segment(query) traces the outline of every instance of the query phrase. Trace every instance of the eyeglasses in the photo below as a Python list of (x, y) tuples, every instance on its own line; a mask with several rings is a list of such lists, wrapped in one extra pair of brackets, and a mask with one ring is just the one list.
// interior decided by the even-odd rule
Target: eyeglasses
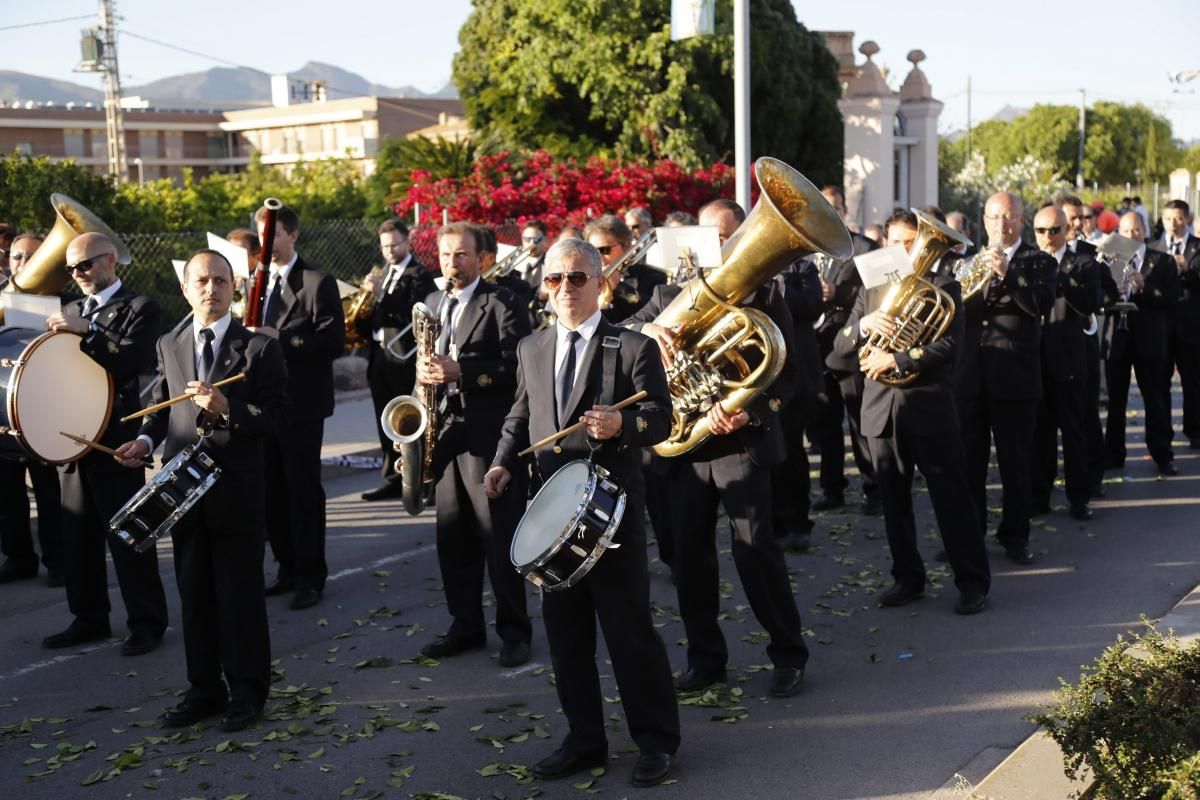
[(529, 244), (538, 244), (545, 238), (541, 235), (537, 235), (535, 236), (522, 236), (522, 242)]
[(564, 277), (574, 288), (582, 288), (587, 282), (591, 276), (582, 271), (573, 271), (566, 273), (551, 273), (544, 275), (543, 282), (548, 289), (553, 290), (557, 290), (563, 282)]
[(984, 219), (990, 221), (1000, 221), (1011, 224), (1017, 223), (1022, 219), (1019, 216), (1015, 217), (1007, 215), (985, 215)]
[(73, 265), (66, 265), (65, 268), (69, 274), (73, 274), (77, 272), (89, 272), (98, 260), (104, 257), (105, 254), (101, 254), (82, 260)]
[(603, 246), (597, 246), (596, 249), (601, 255), (609, 255), (615, 247), (619, 245), (605, 245)]
[(1055, 225), (1057, 226), (1045, 227), (1034, 227), (1034, 232), (1040, 235), (1058, 235), (1062, 230), (1062, 225)]
[(9, 254), (10, 261), (22, 262), (31, 259), (34, 253), (28, 253), (17, 251)]

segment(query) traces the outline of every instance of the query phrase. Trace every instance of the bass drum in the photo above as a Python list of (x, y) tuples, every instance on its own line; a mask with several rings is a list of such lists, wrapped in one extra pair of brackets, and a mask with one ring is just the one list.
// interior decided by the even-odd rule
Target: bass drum
[(71, 332), (48, 332), (9, 327), (0, 329), (0, 382), (4, 395), (0, 416), (0, 431), (10, 435), (0, 436), (0, 456), (33, 458), (51, 464), (62, 464), (80, 459), (91, 449), (62, 435), (68, 433), (94, 441), (99, 439), (107, 427), (113, 404), (113, 381), (108, 372), (80, 349), (81, 337)]
[(612, 541), (623, 517), (627, 494), (610, 477), (605, 469), (586, 460), (575, 460), (566, 464), (553, 474), (536, 495), (517, 528), (510, 551), (510, 559), (519, 572), (530, 582), (546, 591), (564, 590), (580, 582), (606, 551), (620, 547)]

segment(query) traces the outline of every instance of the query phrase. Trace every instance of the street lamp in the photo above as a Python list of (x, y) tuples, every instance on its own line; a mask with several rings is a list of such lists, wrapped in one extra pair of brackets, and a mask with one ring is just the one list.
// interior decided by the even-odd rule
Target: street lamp
[(144, 186), (144, 163), (142, 157), (135, 157), (133, 161), (138, 170), (139, 187)]

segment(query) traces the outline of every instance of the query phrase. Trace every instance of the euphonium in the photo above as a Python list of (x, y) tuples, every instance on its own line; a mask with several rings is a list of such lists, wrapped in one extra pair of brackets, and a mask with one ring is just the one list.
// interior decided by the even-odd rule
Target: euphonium
[[(390, 400), (381, 413), (381, 424), (384, 432), (393, 442), (393, 447), (399, 455), (394, 467), (401, 476), (403, 505), (410, 515), (418, 515), (430, 500), (434, 483), (432, 466), (438, 428), (437, 385), (418, 383), (414, 391), (416, 395), (401, 395)], [(418, 360), (427, 359), (434, 351), (441, 325), (439, 315), (420, 302), (414, 305), (412, 315), (412, 329), (416, 343)]]
[[(971, 240), (932, 217), (914, 209), (918, 222), (918, 232), (910, 250), (914, 272), (906, 276), (890, 288), (878, 310), (895, 318), (896, 328), (892, 334), (872, 333), (859, 353), (861, 362), (873, 348), (889, 353), (903, 351), (935, 341), (945, 334), (955, 316), (954, 302), (951, 296), (924, 278), (933, 265), (949, 250), (960, 245), (969, 246)], [(915, 381), (917, 374), (901, 376), (893, 370), (875, 379), (890, 386), (903, 386)]]
[[(10, 291), (41, 295), (54, 295), (59, 293), (70, 279), (62, 268), (66, 263), (66, 251), (71, 241), (79, 235), (89, 232), (100, 232), (112, 241), (117, 251), (117, 263), (129, 264), (131, 260), (130, 250), (117, 234), (95, 214), (78, 202), (64, 194), (52, 193), (50, 201), (57, 215), (54, 226), (32, 257), (23, 265), (18, 275), (4, 286), (4, 291)], [(0, 322), (3, 322), (3, 308), (0, 306)]]
[(673, 407), (672, 429), (669, 438), (653, 448), (663, 458), (681, 455), (697, 447), (711, 435), (706, 412), (717, 401), (728, 414), (735, 414), (776, 379), (786, 359), (786, 346), (780, 330), (765, 313), (738, 305), (795, 260), (819, 251), (844, 261), (852, 256), (852, 243), (841, 218), (809, 180), (781, 161), (766, 157), (757, 160), (755, 171), (761, 191), (760, 201), (722, 248), (723, 264), (708, 275), (691, 279), (673, 301), (660, 313), (653, 323), (673, 330), (677, 350), (667, 372)]
[[(360, 321), (373, 313), (377, 299), (372, 288), (360, 288), (357, 292), (343, 301), (344, 315), (345, 346), (354, 349), (361, 347), (367, 343), (360, 333), (358, 328)], [(373, 267), (366, 277), (380, 277), (384, 274), (380, 267)]]

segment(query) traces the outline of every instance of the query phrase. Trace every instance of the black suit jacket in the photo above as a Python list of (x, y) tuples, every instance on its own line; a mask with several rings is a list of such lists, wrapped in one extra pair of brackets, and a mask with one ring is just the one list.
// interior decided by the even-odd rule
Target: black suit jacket
[(1092, 320), (1091, 315), (1099, 312), (1102, 299), (1100, 273), (1105, 268), (1079, 249), (1074, 253), (1068, 248), (1058, 269), (1056, 296), (1054, 305), (1044, 322), (1042, 344), (1043, 372), (1049, 379), (1063, 381), (1084, 380), (1087, 372), (1088, 336), (1085, 332)]
[[(612, 393), (614, 403), (645, 389), (648, 396), (621, 411), (622, 427), (619, 435), (600, 444), (593, 460), (611, 473), (619, 485), (637, 499), (644, 495), (641, 449), (665, 440), (670, 430), (670, 398), (657, 345), (647, 337), (624, 328), (619, 328), (602, 319), (579, 364), (574, 388), (569, 399), (569, 419), (574, 419), (600, 401), (603, 369), (602, 345), (606, 337), (617, 337), (620, 346)], [(524, 339), (518, 347), (517, 394), (504, 422), (502, 437), (492, 462), (516, 475), (520, 467), (518, 452), (556, 431), (555, 364), (557, 333), (556, 325)], [(540, 474), (545, 480), (568, 461), (588, 457), (589, 447), (586, 431), (578, 431), (559, 441), (557, 447), (545, 447), (532, 454)]]
[(281, 291), (283, 307), (278, 323), (280, 344), (287, 367), (287, 390), (291, 404), (288, 417), (289, 423), (310, 423), (329, 417), (334, 411), (334, 387), (332, 361), (342, 355), (344, 344), (344, 313), (337, 284), (334, 278), (298, 257)]
[[(90, 316), (97, 329), (82, 339), (81, 350), (104, 368), (112, 377), (114, 385), (114, 403), (108, 426), (98, 441), (114, 448), (135, 437), (139, 424), (136, 420), (121, 424), (120, 419), (140, 409), (139, 376), (153, 372), (155, 343), (161, 331), (161, 310), (154, 298), (138, 294), (122, 285), (109, 301)], [(112, 457), (93, 450), (82, 460), (91, 467), (111, 471), (125, 470)], [(69, 319), (80, 319), (85, 297), (64, 305), (63, 316)]]
[[(1183, 254), (1185, 263), (1184, 270), (1180, 273), (1181, 295), (1174, 312), (1173, 331), (1174, 335), (1184, 342), (1194, 345), (1200, 345), (1200, 237), (1188, 235), (1184, 245)], [(1150, 248), (1166, 253), (1166, 244), (1164, 239), (1158, 239), (1151, 243)]]
[[(658, 459), (655, 463), (668, 474), (680, 460), (707, 461), (743, 448), (755, 465), (768, 468), (782, 462), (787, 455), (778, 411), (796, 394), (799, 376), (793, 353), (794, 331), (789, 311), (775, 280), (770, 280), (742, 305), (764, 311), (779, 328), (788, 351), (780, 375), (772, 384), (754, 398), (747, 408), (752, 422), (731, 435), (710, 437), (706, 442), (689, 453), (676, 458)], [(636, 330), (644, 323), (653, 321), (681, 291), (682, 286), (664, 283), (656, 288), (649, 302), (626, 322)]]
[(815, 395), (824, 391), (824, 370), (819, 330), (812, 327), (824, 312), (827, 324), (829, 312), (821, 310), (828, 306), (823, 300), (819, 269), (815, 263), (805, 259), (794, 263), (784, 270), (778, 281), (793, 324), (792, 358), (797, 368), (797, 383), (795, 395)]
[[(228, 328), (216, 355), (210, 383), (244, 372), (247, 378), (221, 388), (229, 403), (228, 422), (220, 421), (203, 447), (225, 473), (210, 490), (210, 507), (222, 508), (241, 519), (256, 519), (255, 531), (265, 531), (265, 468), (262, 439), (269, 436), (284, 435), (288, 404), (286, 368), (279, 343), (265, 335), (253, 334), (234, 318)], [(196, 379), (195, 342), (191, 326), (174, 330), (160, 338), (156, 347), (158, 368), (152, 394), (154, 403), (184, 393), (188, 382)], [(191, 401), (184, 401), (146, 416), (139, 432), (162, 444), (164, 464), (196, 440), (202, 414)]]
[(1042, 319), (1053, 308), (1058, 267), (1054, 257), (1023, 241), (1014, 252), (1003, 281), (992, 280), (989, 286), (964, 303), (965, 326), (957, 371), (957, 391), (960, 398), (970, 400), (983, 396), (990, 396), (1008, 399), (1038, 399), (1041, 394), (1040, 342)]
[[(898, 369), (905, 375), (916, 375), (915, 380), (902, 388), (869, 379), (865, 379), (861, 412), (861, 428), (864, 435), (878, 438), (892, 436), (897, 422), (902, 419), (904, 430), (926, 435), (958, 432), (959, 426), (954, 390), (955, 364), (966, 323), (962, 310), (961, 287), (949, 271), (926, 278), (952, 298), (955, 313), (950, 328), (936, 341), (895, 354)], [(835, 341), (835, 350), (841, 357), (858, 362), (858, 350), (866, 341), (860, 336), (859, 321), (870, 311), (879, 307), (889, 287), (883, 286), (861, 292), (849, 318)]]
[[(1144, 289), (1128, 298), (1137, 305), (1138, 310), (1127, 314), (1128, 330), (1120, 330), (1120, 314), (1108, 314), (1106, 321), (1106, 336), (1108, 340), (1108, 358), (1129, 357), (1140, 360), (1166, 360), (1175, 307), (1180, 300), (1181, 284), (1179, 271), (1172, 257), (1147, 247), (1145, 251), (1145, 261), (1139, 270), (1144, 277)], [(1116, 281), (1109, 288), (1110, 294)]]
[[(823, 303), (821, 310), (825, 316), (817, 331), (821, 355), (830, 369), (840, 373), (854, 372), (858, 370), (857, 358), (851, 360), (834, 353), (834, 343), (852, 311), (862, 287), (862, 281), (852, 258), (843, 262), (837, 262), (830, 270), (827, 280), (832, 284), (834, 291), (829, 301)], [(864, 236), (851, 232), (853, 255), (857, 256), (878, 249), (879, 244)]]
[(603, 312), (604, 317), (614, 324), (618, 324), (631, 317), (649, 302), (656, 287), (667, 283), (667, 275), (660, 270), (638, 262), (627, 269), (614, 291), (612, 305)]
[[(458, 396), (463, 412), (464, 436), (455, 438), (471, 455), (491, 461), (517, 385), (517, 343), (530, 333), (528, 313), (521, 301), (510, 292), (480, 279), (468, 303), (461, 313), (451, 340), (457, 346), (457, 358), (462, 374), (458, 384)], [(439, 474), (449, 459), (457, 454), (439, 446), (435, 453), (435, 473)], [(427, 297), (425, 303), (436, 313), (440, 313), (444, 292), (436, 291)]]
[[(389, 362), (399, 362), (394, 356), (373, 340), (375, 331), (382, 331), (385, 345), (399, 330), (404, 329), (411, 321), (412, 308), (417, 303), (423, 301), (428, 294), (435, 290), (433, 275), (416, 259), (412, 257), (389, 292), (384, 284), (382, 296), (378, 298), (372, 313), (369, 318), (359, 320), (358, 327), (359, 334), (374, 345), (371, 350), (373, 356), (377, 347)], [(408, 352), (415, 345), (411, 331), (401, 338), (393, 348), (400, 352)], [(413, 364), (411, 359), (406, 363)]]

